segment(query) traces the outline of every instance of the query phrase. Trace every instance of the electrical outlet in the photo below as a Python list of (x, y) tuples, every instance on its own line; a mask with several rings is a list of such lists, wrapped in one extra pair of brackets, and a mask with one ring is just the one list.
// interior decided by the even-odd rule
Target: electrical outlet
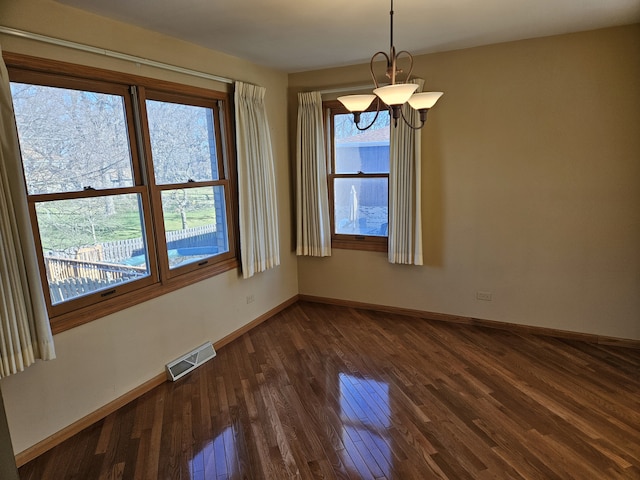
[(255, 299), (253, 294), (246, 296), (246, 303), (248, 304), (253, 303)]
[(492, 293), (490, 292), (477, 291), (476, 295), (476, 299), (478, 300), (485, 301), (492, 301)]

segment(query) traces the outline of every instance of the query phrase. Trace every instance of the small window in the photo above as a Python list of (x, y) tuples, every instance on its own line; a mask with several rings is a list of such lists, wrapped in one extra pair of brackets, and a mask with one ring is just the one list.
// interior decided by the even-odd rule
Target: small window
[(329, 171), (329, 190), (332, 221), (332, 246), (336, 248), (345, 248), (387, 251), (388, 213), (389, 153), (389, 115), (383, 110), (376, 118), (376, 112), (363, 112), (360, 125), (374, 124), (366, 131), (359, 131), (353, 121), (353, 115), (336, 102), (326, 102), (328, 123), (330, 160)]

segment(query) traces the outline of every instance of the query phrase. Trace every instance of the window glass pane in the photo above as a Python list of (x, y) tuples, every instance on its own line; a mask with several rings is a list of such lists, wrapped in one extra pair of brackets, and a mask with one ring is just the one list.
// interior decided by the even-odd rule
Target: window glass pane
[[(334, 118), (335, 173), (389, 173), (389, 116), (386, 111), (382, 111), (373, 126), (364, 132), (357, 130), (353, 122), (353, 114), (337, 114)], [(366, 126), (375, 118), (375, 112), (363, 112), (360, 124)]]
[(171, 103), (151, 100), (147, 100), (146, 104), (156, 184), (185, 183), (190, 180), (197, 181), (219, 180), (213, 111), (209, 108)]
[(224, 192), (224, 186), (166, 190), (162, 192), (162, 204), (169, 262), (171, 268), (202, 260), (209, 257), (229, 251)]
[(86, 185), (98, 189), (133, 186), (131, 159), (123, 96), (19, 83), (12, 83), (11, 87), (25, 175), (29, 194), (37, 194), (76, 191), (81, 191)]
[(101, 290), (105, 290), (149, 275), (149, 265), (142, 218), (142, 210), (138, 193), (124, 195), (50, 201), (36, 203), (36, 212), (47, 278), (53, 305), (58, 303)]
[(388, 224), (388, 178), (335, 178), (334, 183), (334, 204), (335, 234), (357, 235), (387, 236)]

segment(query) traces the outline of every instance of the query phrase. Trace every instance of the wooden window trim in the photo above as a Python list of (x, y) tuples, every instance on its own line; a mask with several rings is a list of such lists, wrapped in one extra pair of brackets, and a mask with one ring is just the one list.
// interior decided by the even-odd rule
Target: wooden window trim
[[(235, 165), (235, 157), (231, 107), (232, 96), (227, 92), (222, 92), (102, 69), (17, 54), (5, 51), (2, 56), (9, 70), (11, 81), (31, 83), (83, 90), (94, 90), (97, 85), (101, 91), (122, 94), (124, 87), (127, 92), (124, 99), (130, 99), (129, 86), (134, 85), (143, 90), (147, 88), (160, 98), (173, 99), (178, 103), (199, 105), (203, 98), (215, 105), (216, 138), (220, 164), (219, 171), (226, 173), (225, 178), (209, 182), (199, 182), (188, 186), (223, 185), (225, 190), (229, 252), (212, 258), (216, 260), (203, 266), (181, 270), (180, 274), (166, 275), (158, 267), (158, 259), (163, 256), (155, 249), (159, 243), (154, 238), (158, 231), (152, 227), (160, 216), (152, 213), (152, 196), (159, 193), (162, 188), (156, 188), (149, 181), (149, 171), (154, 170), (150, 163), (145, 167), (138, 157), (140, 149), (134, 127), (130, 101), (125, 101), (134, 180), (133, 187), (97, 190), (88, 196), (122, 193), (141, 193), (151, 275), (136, 281), (119, 285), (115, 294), (96, 302), (96, 294), (99, 298), (104, 291), (52, 306), (49, 295), (45, 294), (52, 331), (56, 334), (114, 313), (231, 270), (238, 269), (237, 200), (236, 173), (230, 166)], [(85, 198), (88, 192), (67, 192), (28, 196), (33, 232), (37, 237), (35, 202), (63, 198)], [(38, 255), (39, 267), (45, 293), (48, 288), (42, 256)], [(74, 308), (57, 308), (71, 302)], [(40, 238), (34, 239), (40, 246)], [(138, 95), (138, 103), (143, 96)]]
[(191, 96), (204, 96), (224, 100), (229, 97), (229, 93), (147, 77), (99, 68), (31, 56), (7, 51), (2, 51), (2, 57), (11, 74), (12, 69), (51, 74), (57, 77), (64, 76), (72, 78), (83, 78), (89, 80), (101, 81), (110, 84), (118, 84), (128, 86), (135, 85), (169, 93)]
[[(324, 112), (327, 155), (327, 167), (329, 206), (331, 229), (331, 240), (332, 248), (382, 252), (388, 252), (388, 237), (384, 237), (368, 235), (353, 235), (339, 234), (335, 233), (334, 194), (334, 179), (341, 178), (363, 178), (363, 176), (358, 174), (335, 174), (335, 151), (333, 143), (334, 135), (334, 126), (333, 117), (338, 114), (346, 114), (350, 113), (338, 100), (323, 102), (323, 108)], [(366, 174), (366, 178), (389, 178), (389, 173), (376, 173), (374, 174)], [(375, 103), (366, 111), (376, 111)], [(381, 110), (381, 114), (386, 113)]]

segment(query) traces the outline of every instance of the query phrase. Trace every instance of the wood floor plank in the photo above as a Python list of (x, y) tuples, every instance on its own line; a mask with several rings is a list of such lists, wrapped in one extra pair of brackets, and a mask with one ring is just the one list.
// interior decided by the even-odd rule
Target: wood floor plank
[(152, 480), (293, 479), (420, 479), (462, 480), (505, 479), (547, 480), (640, 479), (640, 351), (618, 346), (599, 345), (475, 326), (422, 320), (395, 314), (328, 305), (298, 302), (218, 350), (216, 358), (176, 382), (163, 384), (19, 469), (21, 480), (66, 480), (137, 479)]

